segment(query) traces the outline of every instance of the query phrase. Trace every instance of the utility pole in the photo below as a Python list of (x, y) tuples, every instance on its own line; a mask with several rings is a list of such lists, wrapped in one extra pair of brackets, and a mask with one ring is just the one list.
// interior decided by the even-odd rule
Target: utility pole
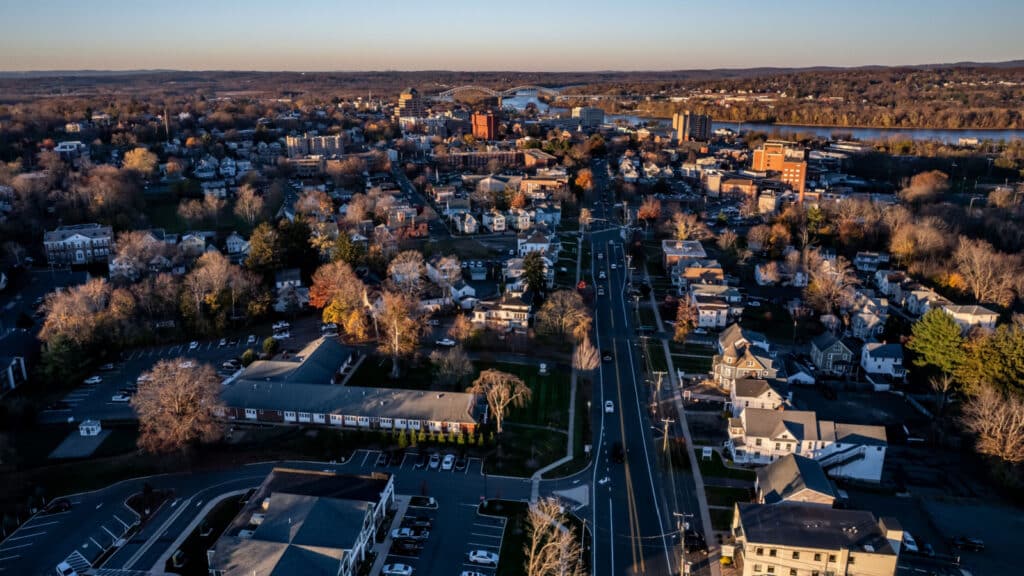
[(660, 391), (662, 384), (664, 375), (667, 375), (667, 372), (661, 371), (656, 371), (653, 373), (657, 376), (656, 391), (655, 393), (656, 399), (660, 399)]
[(675, 419), (666, 418), (662, 418), (663, 427), (663, 451), (667, 451), (668, 445), (668, 437), (669, 439), (668, 431), (669, 425), (675, 423)]

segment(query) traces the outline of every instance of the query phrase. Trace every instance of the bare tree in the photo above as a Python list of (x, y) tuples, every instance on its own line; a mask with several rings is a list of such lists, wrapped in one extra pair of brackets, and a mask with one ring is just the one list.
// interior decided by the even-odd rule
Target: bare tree
[(705, 225), (701, 222), (696, 214), (677, 212), (672, 216), (672, 226), (674, 235), (677, 240), (682, 240), (699, 239), (705, 236), (707, 229)]
[(724, 229), (718, 236), (716, 243), (719, 248), (724, 251), (728, 251), (736, 249), (738, 240), (738, 236), (732, 229)]
[(373, 200), (365, 194), (354, 194), (347, 205), (345, 218), (348, 223), (356, 224), (365, 219), (374, 210)]
[(582, 298), (577, 292), (568, 290), (560, 290), (551, 294), (536, 315), (536, 327), (539, 332), (572, 338), (577, 341), (583, 338), (590, 330), (592, 323), (592, 319), (583, 302)]
[(471, 375), (473, 371), (473, 366), (468, 356), (464, 351), (461, 346), (456, 346), (444, 351), (438, 350), (433, 351), (430, 355), (430, 361), (436, 368), (438, 380), (447, 385), (456, 385), (462, 383), (464, 379)]
[(555, 498), (540, 498), (528, 508), (526, 524), (526, 541), (524, 545), (525, 567), (524, 573), (528, 576), (585, 576), (580, 538), (573, 526), (569, 525), (565, 507)]
[(1018, 282), (1021, 271), (1020, 258), (996, 251), (989, 243), (983, 240), (971, 239), (961, 236), (954, 257), (956, 267), (973, 297), (979, 302), (992, 302), (1007, 306), (1014, 298), (1013, 287)]
[(392, 357), (392, 368), (391, 377), (397, 379), (400, 375), (400, 367), (399, 363), (401, 358), (413, 353), (416, 349), (423, 327), (418, 308), (418, 301), (407, 294), (386, 292), (382, 296), (382, 301), (378, 307), (374, 309), (375, 316), (381, 332), (379, 344), (380, 350)]
[(955, 381), (953, 375), (944, 373), (938, 376), (934, 376), (929, 379), (929, 384), (936, 393), (937, 415), (941, 415), (944, 409), (950, 393), (953, 389), (955, 385)]
[(843, 257), (837, 257), (833, 260), (822, 258), (817, 251), (811, 250), (808, 256), (808, 267), (809, 281), (805, 291), (805, 297), (811, 306), (823, 314), (831, 314), (850, 305), (854, 296), (854, 288), (858, 281), (849, 264)]
[(461, 263), (457, 255), (450, 255), (440, 258), (437, 265), (437, 269), (440, 275), (440, 284), (444, 287), (449, 287), (458, 283), (462, 278), (462, 274)]
[(589, 229), (593, 217), (590, 208), (583, 208), (580, 210), (579, 221), (581, 225), (584, 229)]
[(115, 259), (122, 265), (111, 270), (111, 277), (122, 275), (133, 281), (138, 279), (148, 268), (150, 262), (158, 256), (167, 254), (168, 249), (167, 244), (155, 238), (147, 231), (134, 230), (124, 232), (119, 235), (115, 244)]
[(408, 250), (399, 253), (392, 260), (388, 267), (388, 272), (395, 285), (405, 294), (418, 294), (425, 267), (423, 256), (420, 252), (413, 250)]
[(254, 225), (257, 219), (263, 211), (264, 205), (264, 200), (257, 192), (253, 186), (249, 184), (244, 184), (239, 189), (235, 203), (234, 210), (235, 214), (246, 221), (250, 226)]
[(674, 334), (673, 339), (677, 342), (685, 342), (688, 337), (697, 326), (698, 322), (698, 312), (696, 308), (686, 297), (680, 299), (678, 306), (674, 329)]
[(512, 374), (488, 368), (481, 373), (470, 390), (471, 393), (482, 395), (487, 402), (495, 421), (498, 435), (503, 432), (503, 421), (510, 407), (521, 407), (526, 405), (532, 397), (532, 391), (521, 378)]
[(213, 367), (207, 364), (196, 366), (193, 361), (182, 358), (159, 361), (148, 374), (149, 378), (140, 383), (138, 392), (130, 402), (138, 415), (140, 426), (139, 447), (151, 453), (168, 453), (182, 450), (198, 442), (210, 442), (218, 440), (222, 433), (222, 425), (217, 420), (217, 414), (223, 408), (219, 398), (220, 384)]
[(768, 283), (774, 284), (780, 281), (781, 277), (778, 263), (773, 260), (765, 263), (759, 266), (760, 276), (762, 280)]
[(747, 246), (752, 250), (756, 252), (764, 251), (770, 249), (771, 239), (771, 227), (761, 224), (752, 227), (748, 230), (747, 237)]
[(600, 363), (600, 354), (590, 340), (589, 336), (584, 336), (575, 347), (572, 359), (573, 368), (578, 371), (587, 372), (595, 370)]
[(448, 331), (448, 335), (455, 340), (459, 342), (464, 342), (472, 337), (475, 331), (471, 321), (468, 317), (460, 313), (455, 319)]
[(963, 408), (962, 422), (966, 428), (977, 436), (977, 450), (983, 454), (995, 457), (1007, 463), (1015, 465), (1024, 462), (1024, 400), (1016, 396), (1002, 394), (989, 385), (983, 385), (977, 394), (966, 402)]

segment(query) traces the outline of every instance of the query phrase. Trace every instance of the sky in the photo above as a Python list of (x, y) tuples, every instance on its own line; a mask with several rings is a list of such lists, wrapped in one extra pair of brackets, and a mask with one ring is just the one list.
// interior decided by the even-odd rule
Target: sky
[(134, 69), (316, 71), (379, 70), (508, 70), (531, 71), (661, 70), (729, 68), (888, 65), (1024, 59), (1024, 36), (1017, 31), (1024, 18), (1023, 0), (515, 0), (275, 0), (0, 0), (0, 71), (51, 70), (130, 70)]

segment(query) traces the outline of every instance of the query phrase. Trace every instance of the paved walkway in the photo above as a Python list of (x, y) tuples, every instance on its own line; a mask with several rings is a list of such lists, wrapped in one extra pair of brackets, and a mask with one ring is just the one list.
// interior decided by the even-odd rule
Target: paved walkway
[(408, 508), (410, 500), (410, 496), (403, 496), (395, 495), (396, 512), (391, 524), (387, 529), (386, 536), (383, 542), (373, 544), (373, 549), (377, 555), (369, 574), (379, 574), (387, 560), (392, 541), (390, 535), (392, 530), (400, 527), (403, 518)]

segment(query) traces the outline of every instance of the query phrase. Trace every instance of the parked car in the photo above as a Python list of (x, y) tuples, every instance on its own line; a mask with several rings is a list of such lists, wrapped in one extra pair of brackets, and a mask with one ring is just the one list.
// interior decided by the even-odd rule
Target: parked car
[(222, 367), (229, 370), (236, 370), (240, 365), (237, 360), (232, 359), (222, 363)]
[(455, 469), (460, 471), (465, 469), (469, 461), (463, 456), (459, 456), (455, 462)]
[(442, 462), (441, 466), (442, 470), (449, 471), (453, 469), (455, 460), (455, 456), (452, 454), (446, 454)]
[(606, 362), (610, 362), (613, 358), (611, 352), (607, 350), (603, 350), (601, 354), (602, 356), (602, 360)]
[(455, 341), (449, 338), (442, 338), (434, 342), (438, 346), (449, 347), (453, 347), (457, 344)]
[(286, 330), (290, 328), (290, 323), (286, 321), (280, 321), (272, 325), (273, 330), (277, 331), (278, 330)]
[(218, 343), (218, 347), (226, 347), (227, 345), (227, 339), (225, 338), (221, 338)]
[(613, 401), (609, 400), (605, 402), (604, 407), (604, 411), (607, 413), (613, 413), (614, 411), (614, 406)]
[(284, 331), (286, 332), (275, 332), (272, 337), (276, 340), (282, 340), (290, 338), (290, 332)]
[(432, 520), (427, 516), (415, 515), (417, 516), (407, 516), (403, 518), (402, 525), (406, 527), (431, 529), (432, 525)]
[(761, 307), (761, 302), (757, 300), (750, 300), (745, 304), (749, 307), (755, 307), (753, 308)]
[(416, 462), (414, 464), (414, 468), (417, 469), (424, 468), (427, 464), (429, 456), (425, 453), (418, 454)]
[(246, 344), (251, 346), (252, 345), (256, 343), (256, 336), (254, 335), (249, 335), (246, 341)]
[(126, 394), (119, 393), (111, 396), (111, 401), (114, 402), (125, 403), (131, 401), (131, 396)]
[(378, 457), (376, 464), (378, 466), (387, 466), (389, 459), (387, 454), (382, 452)]
[(435, 453), (430, 455), (429, 462), (429, 469), (437, 469), (440, 463), (440, 459), (439, 454)]
[(190, 360), (187, 360), (180, 363), (179, 362), (179, 367), (183, 369), (189, 369), (195, 367), (195, 362), (194, 362)]
[(84, 380), (84, 384), (89, 385), (96, 385), (102, 382), (103, 378), (97, 375), (94, 375)]
[(467, 554), (467, 560), (471, 563), (497, 567), (499, 558), (497, 553), (485, 550), (473, 550)]
[(48, 513), (66, 512), (71, 509), (72, 505), (70, 500), (66, 498), (58, 498), (51, 501), (45, 510)]
[(404, 539), (419, 540), (426, 540), (429, 536), (429, 531), (425, 530), (421, 530), (406, 527), (402, 528), (398, 528), (391, 531), (391, 538), (394, 540)]
[(198, 341), (191, 341), (189, 345), (188, 350), (191, 351), (198, 349), (199, 345)]
[(385, 576), (411, 576), (413, 573), (413, 569), (411, 566), (403, 564), (385, 564), (380, 575)]
[(150, 374), (146, 373), (141, 375), (136, 378), (136, 383), (139, 384), (149, 381), (152, 378)]
[(486, 576), (485, 574), (480, 572), (474, 571), (470, 571), (466, 570), (468, 571), (462, 571), (460, 576)]
[(232, 346), (236, 346), (239, 342), (239, 340), (237, 337), (233, 337), (228, 340), (228, 345)]
[(607, 275), (605, 271), (603, 270), (599, 272), (599, 279), (606, 279), (607, 277)]
[(115, 369), (115, 365), (112, 363), (106, 363), (100, 366), (100, 370), (105, 371), (111, 371)]
[(951, 547), (972, 552), (980, 552), (985, 549), (985, 545), (984, 541), (978, 538), (963, 536), (959, 536), (950, 540)]
[(423, 549), (423, 545), (421, 542), (412, 540), (399, 540), (392, 543), (392, 554), (396, 553), (406, 555), (418, 555)]
[(66, 562), (60, 562), (56, 568), (56, 572), (58, 576), (78, 576), (76, 571)]

